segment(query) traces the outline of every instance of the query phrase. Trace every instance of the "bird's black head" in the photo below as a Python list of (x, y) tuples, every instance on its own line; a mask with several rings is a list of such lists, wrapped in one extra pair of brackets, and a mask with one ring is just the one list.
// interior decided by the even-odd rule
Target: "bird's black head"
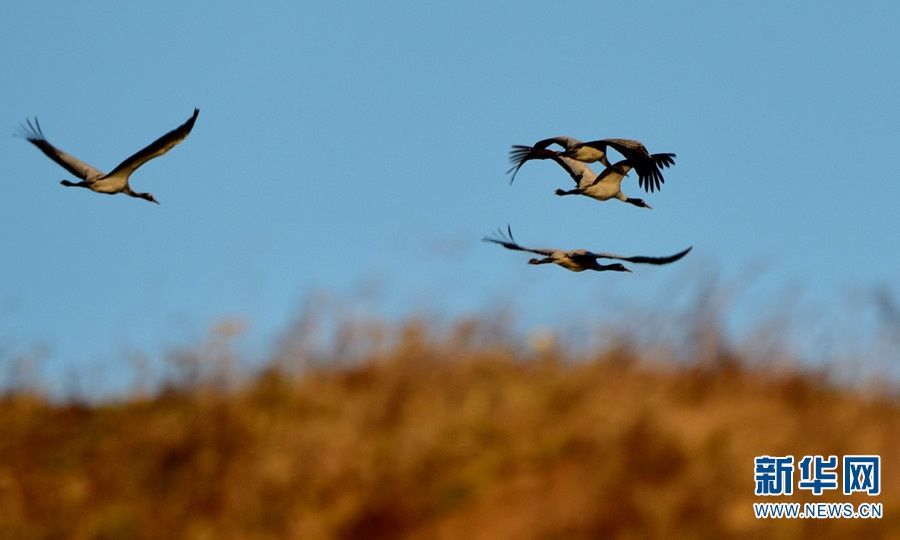
[(138, 197), (144, 199), (155, 204), (159, 204), (159, 203), (152, 194), (153, 193), (140, 193), (135, 195)]
[(607, 265), (599, 265), (599, 268), (595, 268), (598, 270), (605, 271), (630, 272), (633, 272), (621, 263), (614, 263)]
[(649, 209), (652, 209), (652, 207), (642, 199), (638, 198), (627, 198), (626, 201), (627, 202), (636, 206)]
[(77, 184), (65, 179), (64, 179), (59, 183), (62, 185), (68, 187), (76, 186)]
[(528, 260), (528, 264), (537, 265), (537, 264), (541, 264), (541, 260), (536, 258), (532, 258)]

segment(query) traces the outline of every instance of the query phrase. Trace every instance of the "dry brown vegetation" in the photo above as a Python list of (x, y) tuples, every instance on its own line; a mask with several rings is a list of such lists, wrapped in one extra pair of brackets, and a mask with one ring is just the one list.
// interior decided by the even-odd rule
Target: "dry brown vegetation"
[[(734, 355), (683, 364), (652, 358), (621, 339), (586, 357), (554, 348), (552, 342), (531, 350), (487, 323), (475, 322), (440, 333), (411, 322), (378, 346), (350, 331), (340, 339), (365, 345), (335, 351), (326, 363), (290, 345), (265, 368), (237, 383), (227, 368), (206, 370), (194, 364), (232, 358), (226, 348), (182, 358), (182, 372), (160, 390), (115, 401), (59, 403), (28, 390), (9, 391), (0, 403), (0, 538), (550, 538), (900, 538), (900, 401), (889, 387), (876, 391), (845, 387), (816, 372), (756, 367)], [(881, 454), (884, 520), (755, 520), (752, 512), (754, 455)], [(825, 495), (815, 501), (845, 501), (842, 495)], [(797, 494), (791, 501), (814, 500)]]

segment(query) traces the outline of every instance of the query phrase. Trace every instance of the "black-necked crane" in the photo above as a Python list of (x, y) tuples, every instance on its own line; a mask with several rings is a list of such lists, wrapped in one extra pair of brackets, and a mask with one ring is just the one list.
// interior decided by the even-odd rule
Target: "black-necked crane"
[(110, 194), (122, 193), (159, 204), (152, 194), (133, 191), (129, 185), (129, 177), (135, 170), (148, 161), (165, 153), (185, 139), (192, 129), (200, 110), (195, 108), (192, 116), (183, 124), (162, 136), (141, 150), (124, 160), (109, 173), (105, 173), (56, 148), (47, 141), (36, 118), (33, 122), (29, 119), (20, 128), (19, 135), (34, 145), (51, 159), (82, 180), (77, 183), (62, 179), (61, 184), (68, 187), (83, 187), (99, 193)]
[(509, 225), (505, 235), (501, 229), (493, 236), (485, 236), (482, 241), (498, 244), (507, 249), (528, 252), (542, 256), (542, 258), (531, 258), (527, 263), (536, 265), (553, 263), (574, 272), (580, 272), (586, 270), (632, 272), (621, 263), (603, 264), (598, 263), (597, 259), (608, 259), (619, 260), (632, 263), (660, 265), (669, 264), (682, 258), (691, 251), (692, 246), (676, 254), (664, 257), (630, 256), (623, 256), (611, 253), (599, 252), (593, 252), (581, 249), (573, 250), (566, 250), (542, 248), (529, 248), (519, 245), (515, 240), (511, 231)]
[[(606, 167), (598, 176), (587, 165), (580, 161), (562, 156), (554, 159), (563, 166), (577, 182), (577, 188), (570, 190), (556, 189), (555, 194), (560, 196), (571, 195), (584, 195), (600, 201), (615, 199), (640, 207), (652, 209), (650, 205), (640, 198), (627, 197), (621, 190), (622, 181), (634, 167), (630, 160), (625, 159)], [(654, 162), (663, 163), (670, 162), (669, 154), (653, 154), (652, 158)]]
[[(528, 161), (534, 159), (547, 159), (551, 157), (552, 150), (547, 149), (552, 145), (557, 145), (561, 147), (563, 151), (571, 150), (583, 144), (581, 141), (567, 136), (558, 136), (539, 141), (532, 146), (522, 145), (513, 145), (510, 154), (510, 159), (512, 166), (507, 172), (507, 174), (512, 173), (510, 180), (511, 185), (519, 169)], [(560, 152), (552, 152), (557, 154)]]
[(610, 164), (607, 157), (607, 148), (612, 148), (621, 154), (632, 166), (639, 176), (639, 186), (650, 192), (660, 189), (664, 179), (659, 166), (666, 167), (674, 164), (675, 153), (650, 154), (645, 146), (638, 141), (629, 139), (616, 139), (612, 138), (580, 143), (566, 149), (561, 155), (587, 163), (599, 161), (608, 167)]
[[(564, 156), (554, 150), (533, 148), (529, 151), (532, 155), (527, 159), (550, 159), (554, 161), (567, 171), (576, 184), (576, 188), (571, 190), (556, 189), (555, 193), (560, 196), (567, 195), (583, 195), (601, 201), (616, 199), (640, 207), (652, 209), (650, 205), (640, 198), (627, 197), (621, 190), (621, 183), (624, 178), (633, 167), (627, 159), (608, 166), (598, 175), (584, 162)], [(513, 164), (518, 163), (519, 157), (524, 150), (513, 149), (510, 153), (510, 159)], [(666, 160), (666, 155), (662, 155), (659, 159)]]

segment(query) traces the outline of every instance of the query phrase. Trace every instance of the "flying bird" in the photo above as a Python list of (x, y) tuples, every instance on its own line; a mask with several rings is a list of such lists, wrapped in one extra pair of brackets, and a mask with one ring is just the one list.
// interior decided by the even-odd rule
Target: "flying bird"
[[(651, 209), (653, 208), (642, 199), (627, 197), (621, 190), (622, 181), (634, 167), (631, 161), (627, 159), (615, 163), (607, 167), (597, 176), (585, 163), (561, 155), (553, 159), (564, 167), (576, 181), (577, 187), (571, 190), (556, 189), (555, 194), (560, 196), (569, 195), (584, 195), (602, 201), (614, 198), (636, 206)], [(650, 157), (656, 162), (664, 163), (669, 160), (668, 154), (655, 154)]]
[(624, 261), (632, 263), (662, 265), (674, 262), (682, 258), (691, 251), (692, 246), (678, 253), (667, 257), (623, 256), (611, 253), (593, 252), (581, 249), (575, 250), (565, 250), (540, 248), (540, 249), (523, 247), (516, 242), (511, 231), (509, 225), (505, 235), (501, 229), (493, 236), (485, 236), (482, 241), (498, 244), (507, 249), (528, 252), (542, 256), (542, 258), (531, 258), (527, 263), (535, 265), (553, 263), (575, 272), (580, 272), (585, 270), (630, 272), (632, 271), (620, 263), (604, 264), (598, 263), (597, 259), (611, 259)]
[(20, 128), (18, 135), (34, 145), (51, 159), (82, 180), (77, 183), (62, 179), (61, 184), (68, 187), (83, 187), (99, 193), (110, 194), (122, 193), (159, 204), (152, 194), (133, 191), (129, 185), (129, 177), (135, 170), (148, 161), (165, 153), (185, 139), (192, 129), (200, 110), (195, 108), (192, 116), (183, 124), (160, 137), (152, 143), (123, 161), (110, 172), (105, 173), (85, 163), (50, 144), (45, 137), (36, 116), (33, 122), (29, 119)]
[(659, 166), (666, 167), (674, 164), (675, 153), (650, 154), (645, 146), (638, 141), (629, 139), (604, 139), (600, 140), (581, 143), (565, 150), (561, 155), (587, 163), (599, 161), (608, 168), (610, 164), (607, 157), (607, 148), (612, 148), (621, 154), (632, 166), (639, 176), (639, 186), (650, 192), (660, 189), (664, 179)]
[(530, 150), (518, 149), (514, 148), (510, 153), (510, 161), (514, 164), (518, 163), (522, 155), (527, 152), (532, 155), (527, 159), (551, 159), (562, 167), (576, 183), (576, 188), (571, 190), (556, 189), (555, 193), (560, 196), (567, 195), (584, 195), (600, 201), (615, 199), (640, 207), (651, 209), (653, 208), (641, 198), (632, 198), (625, 195), (621, 189), (621, 182), (632, 168), (631, 163), (626, 159), (609, 166), (598, 175), (584, 162), (564, 156), (559, 152), (547, 149), (539, 149), (535, 147), (522, 147)]

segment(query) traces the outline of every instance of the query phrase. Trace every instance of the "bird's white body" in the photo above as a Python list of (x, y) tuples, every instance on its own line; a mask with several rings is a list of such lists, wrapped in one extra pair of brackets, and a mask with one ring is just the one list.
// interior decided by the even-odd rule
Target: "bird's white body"
[(557, 159), (562, 162), (576, 183), (579, 193), (599, 201), (605, 201), (610, 199), (627, 200), (626, 196), (621, 189), (621, 184), (631, 167), (624, 161), (605, 169), (598, 175), (582, 161), (560, 155)]
[(103, 177), (90, 183), (90, 189), (96, 192), (108, 194), (116, 194), (125, 191), (128, 186), (128, 175), (120, 174), (118, 173), (113, 175)]
[(606, 152), (600, 149), (587, 146), (579, 146), (572, 148), (567, 148), (568, 154), (567, 156), (582, 162), (587, 163), (597, 162), (598, 161), (607, 162)]
[(604, 201), (615, 198), (624, 202), (627, 198), (621, 189), (621, 184), (626, 174), (616, 171), (611, 171), (608, 169), (601, 174), (598, 181), (596, 176), (592, 183), (583, 181), (579, 183), (579, 188), (584, 195), (600, 201)]
[(627, 198), (621, 190), (621, 178), (616, 182), (602, 182), (591, 186), (583, 190), (582, 194), (599, 201), (606, 201), (614, 198), (625, 202)]
[[(587, 265), (588, 259), (585, 258), (579, 259), (572, 258), (577, 253), (568, 251), (556, 250), (550, 255), (552, 262), (570, 271), (579, 272), (589, 269), (589, 266)], [(595, 261), (591, 258), (590, 261)]]

